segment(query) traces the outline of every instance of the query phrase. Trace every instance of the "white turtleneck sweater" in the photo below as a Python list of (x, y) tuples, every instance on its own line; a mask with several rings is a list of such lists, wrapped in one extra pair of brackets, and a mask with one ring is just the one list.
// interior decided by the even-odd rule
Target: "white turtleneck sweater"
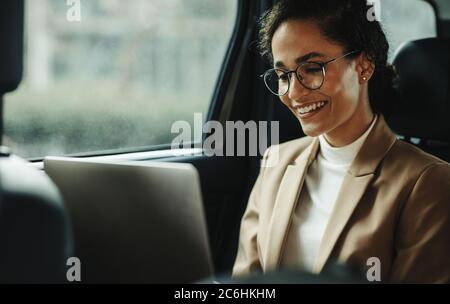
[(282, 266), (287, 267), (299, 267), (310, 272), (313, 268), (320, 244), (326, 228), (345, 175), (368, 135), (372, 129), (378, 117), (375, 117), (367, 130), (360, 137), (350, 144), (342, 147), (334, 147), (329, 144), (323, 135), (319, 136), (320, 145), (318, 155), (308, 169), (303, 186), (288, 235), (286, 249), (283, 255)]

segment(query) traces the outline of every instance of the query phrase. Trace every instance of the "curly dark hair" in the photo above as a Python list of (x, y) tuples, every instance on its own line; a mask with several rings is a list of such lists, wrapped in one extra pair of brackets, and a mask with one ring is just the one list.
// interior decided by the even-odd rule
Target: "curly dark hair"
[(273, 62), (272, 49), (272, 39), (275, 32), (280, 25), (289, 20), (305, 20), (315, 22), (324, 36), (339, 44), (348, 52), (357, 50), (358, 52), (349, 57), (355, 58), (362, 52), (375, 66), (374, 74), (369, 82), (369, 100), (373, 111), (388, 114), (391, 106), (397, 97), (396, 82), (397, 77), (394, 67), (387, 63), (389, 46), (386, 36), (379, 22), (375, 20), (369, 21), (368, 14), (370, 7), (365, 0), (279, 0), (267, 11), (263, 15), (260, 20), (260, 25), (258, 46), (262, 56)]

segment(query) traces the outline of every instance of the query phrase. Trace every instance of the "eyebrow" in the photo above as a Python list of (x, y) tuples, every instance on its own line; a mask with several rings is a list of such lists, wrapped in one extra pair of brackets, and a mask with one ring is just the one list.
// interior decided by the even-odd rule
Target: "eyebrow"
[[(299, 57), (295, 60), (296, 65), (297, 64), (301, 64), (299, 63), (304, 62), (312, 58), (320, 57), (321, 58), (326, 57), (324, 54), (316, 52), (311, 52)], [(277, 61), (274, 65), (275, 68), (284, 68), (285, 66), (283, 62), (281, 61)]]

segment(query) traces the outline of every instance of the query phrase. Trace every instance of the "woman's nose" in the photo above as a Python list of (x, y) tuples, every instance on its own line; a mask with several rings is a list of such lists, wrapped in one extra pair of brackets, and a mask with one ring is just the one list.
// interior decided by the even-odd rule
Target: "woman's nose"
[(309, 90), (303, 86), (296, 75), (292, 74), (291, 74), (289, 91), (288, 92), (288, 97), (292, 100), (298, 100), (309, 93)]

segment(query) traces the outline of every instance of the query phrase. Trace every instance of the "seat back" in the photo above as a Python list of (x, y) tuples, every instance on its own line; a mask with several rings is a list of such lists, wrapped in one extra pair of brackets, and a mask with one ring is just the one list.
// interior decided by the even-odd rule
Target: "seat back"
[(57, 283), (66, 282), (67, 259), (71, 256), (72, 246), (70, 227), (64, 206), (58, 190), (44, 172), (30, 167), (28, 163), (18, 157), (12, 156), (2, 147), (0, 160), (0, 283)]
[(409, 42), (402, 46), (395, 55), (394, 64), (399, 75), (398, 84), (400, 99), (392, 114), (386, 119), (395, 133), (403, 136), (405, 141), (409, 141), (424, 150), (445, 160), (450, 162), (450, 96), (449, 92), (450, 80), (450, 40), (443, 38), (429, 38)]

